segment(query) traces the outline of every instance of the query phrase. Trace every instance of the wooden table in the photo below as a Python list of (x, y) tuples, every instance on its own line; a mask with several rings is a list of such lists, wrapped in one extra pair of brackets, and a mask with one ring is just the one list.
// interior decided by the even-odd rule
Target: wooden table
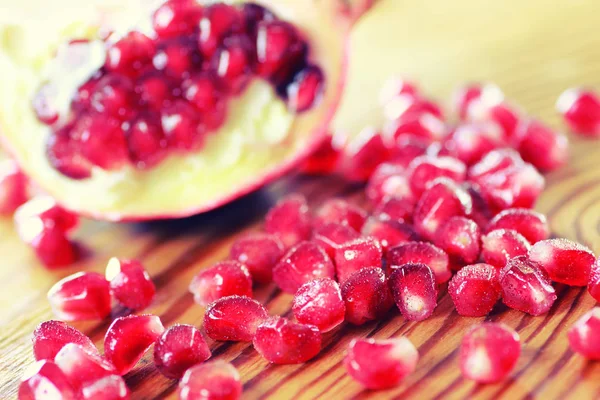
[[(271, 366), (247, 344), (212, 343), (214, 357), (232, 361), (242, 374), (245, 398), (339, 399), (352, 397), (477, 398), (598, 398), (600, 394), (600, 363), (587, 363), (569, 350), (565, 334), (571, 323), (596, 304), (584, 289), (571, 289), (558, 285), (559, 299), (547, 315), (534, 318), (499, 305), (487, 318), (458, 318), (447, 294), (443, 294), (432, 318), (420, 323), (407, 322), (394, 310), (386, 319), (359, 327), (346, 327), (325, 337), (323, 353), (305, 365)], [(379, 124), (381, 117), (377, 107), (377, 93), (385, 78), (395, 71), (418, 80), (428, 93), (446, 99), (453, 87), (466, 80), (494, 80), (526, 111), (560, 129), (561, 124), (552, 107), (558, 95), (567, 87), (584, 84), (600, 88), (600, 37), (597, 26), (600, 5), (595, 1), (548, 2), (540, 0), (498, 2), (471, 0), (445, 2), (437, 0), (413, 1), (384, 0), (357, 26), (352, 38), (355, 57), (350, 70), (350, 81), (335, 127), (353, 134), (367, 123)], [(16, 236), (9, 220), (0, 222), (2, 265), (0, 274), (0, 399), (13, 398), (22, 372), (33, 360), (30, 343), (31, 332), (39, 322), (53, 318), (44, 294), (59, 278), (83, 269), (102, 271), (109, 256), (140, 258), (146, 265), (158, 286), (156, 301), (147, 311), (159, 315), (166, 326), (179, 322), (201, 325), (204, 310), (195, 304), (186, 289), (194, 273), (227, 256), (232, 241), (241, 233), (258, 228), (265, 211), (281, 194), (297, 190), (306, 194), (314, 206), (333, 195), (360, 199), (360, 190), (333, 178), (288, 177), (261, 191), (213, 212), (185, 220), (135, 224), (111, 224), (86, 220), (76, 236), (89, 250), (89, 257), (69, 269), (56, 272), (45, 271)], [(600, 253), (600, 142), (572, 137), (570, 165), (548, 176), (548, 186), (537, 208), (549, 216), (553, 234), (584, 242)], [(399, 388), (384, 392), (366, 392), (348, 377), (340, 362), (351, 338), (369, 336), (381, 338), (406, 334), (418, 348), (421, 356), (416, 372)], [(510, 379), (495, 385), (480, 386), (462, 379), (457, 366), (458, 343), (467, 328), (484, 320), (501, 321), (517, 329), (523, 342), (523, 355)], [(176, 383), (161, 376), (154, 368), (149, 354), (126, 378), (135, 399), (176, 397)], [(271, 286), (256, 290), (256, 297), (266, 303), (271, 314), (289, 314), (291, 296), (282, 294)], [(107, 322), (75, 324), (101, 346)], [(123, 315), (124, 310), (116, 307), (114, 316)]]

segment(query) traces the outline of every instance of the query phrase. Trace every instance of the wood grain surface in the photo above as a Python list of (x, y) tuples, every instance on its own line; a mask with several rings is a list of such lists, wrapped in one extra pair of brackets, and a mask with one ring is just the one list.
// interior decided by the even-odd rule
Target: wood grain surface
[[(600, 397), (600, 363), (588, 363), (569, 350), (565, 332), (574, 321), (596, 304), (585, 289), (556, 286), (560, 297), (547, 315), (534, 317), (498, 305), (487, 318), (459, 318), (447, 293), (443, 290), (433, 317), (421, 323), (406, 322), (395, 309), (383, 320), (358, 327), (346, 326), (325, 336), (323, 352), (308, 364), (281, 366), (270, 365), (246, 343), (211, 343), (214, 357), (232, 361), (243, 377), (245, 399), (270, 398), (274, 399), (415, 398), (491, 398), (589, 399)], [(352, 38), (353, 59), (350, 70), (350, 82), (334, 127), (354, 135), (365, 123), (379, 124), (381, 117), (377, 107), (377, 92), (388, 74), (397, 72), (418, 80), (427, 91), (441, 99), (448, 97), (452, 88), (464, 80), (494, 80), (523, 109), (560, 129), (561, 124), (552, 107), (558, 95), (567, 87), (583, 84), (600, 88), (600, 35), (596, 32), (600, 5), (596, 0), (553, 2), (539, 0), (498, 2), (475, 0), (445, 2), (437, 0), (415, 1), (383, 0), (358, 24)], [(156, 300), (146, 312), (159, 315), (166, 326), (180, 322), (201, 326), (204, 309), (196, 305), (186, 289), (192, 277), (200, 270), (226, 257), (233, 239), (247, 231), (259, 229), (262, 217), (279, 196), (294, 191), (303, 192), (314, 207), (334, 195), (362, 202), (361, 188), (348, 186), (335, 177), (312, 178), (291, 175), (258, 192), (218, 210), (185, 220), (137, 224), (112, 224), (86, 220), (75, 236), (87, 250), (88, 256), (74, 267), (53, 273), (43, 269), (17, 237), (9, 219), (0, 223), (0, 399), (14, 398), (22, 371), (32, 362), (31, 333), (39, 322), (52, 318), (45, 292), (60, 278), (80, 270), (102, 271), (109, 256), (136, 257), (144, 262), (158, 287)], [(549, 216), (553, 235), (579, 240), (600, 253), (600, 142), (572, 137), (570, 165), (548, 176), (547, 187), (536, 208)], [(417, 347), (421, 357), (416, 371), (399, 388), (381, 392), (365, 391), (347, 376), (341, 363), (346, 346), (353, 337), (385, 338), (405, 334)], [(457, 362), (458, 346), (465, 329), (484, 320), (503, 322), (518, 330), (524, 351), (510, 379), (494, 385), (477, 385), (461, 378)], [(176, 382), (165, 378), (155, 370), (150, 352), (126, 378), (134, 399), (176, 398)], [(272, 314), (289, 315), (291, 297), (270, 286), (257, 288), (255, 297), (266, 304)], [(76, 324), (101, 347), (105, 330), (110, 322)], [(125, 310), (116, 307), (112, 317), (124, 315)]]

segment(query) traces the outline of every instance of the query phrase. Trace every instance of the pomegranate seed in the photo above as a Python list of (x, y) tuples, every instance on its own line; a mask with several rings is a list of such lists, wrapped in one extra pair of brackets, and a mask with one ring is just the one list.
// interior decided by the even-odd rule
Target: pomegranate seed
[(425, 264), (431, 269), (435, 276), (437, 284), (440, 284), (449, 280), (451, 276), (451, 272), (449, 268), (449, 261), (448, 256), (444, 251), (430, 243), (424, 242), (408, 242), (392, 248), (387, 252), (387, 264), (391, 271), (400, 267), (405, 264), (414, 263)]
[(510, 229), (498, 229), (489, 232), (481, 237), (482, 244), (481, 249), (481, 255), (484, 261), (500, 269), (504, 267), (509, 260), (515, 257), (526, 255), (530, 248), (530, 244), (522, 235), (515, 231)]
[(302, 241), (310, 238), (312, 228), (309, 213), (309, 209), (304, 196), (297, 194), (293, 194), (285, 197), (276, 204), (267, 214), (265, 218), (265, 230), (269, 233), (276, 235), (283, 243), (285, 248), (288, 249)]
[(550, 234), (546, 217), (542, 214), (532, 210), (523, 208), (512, 208), (503, 211), (496, 215), (489, 223), (487, 229), (488, 232), (498, 229), (511, 229), (517, 231), (531, 243), (534, 244), (541, 240), (547, 239)]
[(214, 70), (216, 74), (229, 89), (235, 93), (239, 93), (248, 81), (251, 73), (252, 63), (251, 55), (254, 51), (250, 43), (246, 42), (247, 38), (242, 36), (233, 36), (225, 39), (224, 43), (216, 52), (213, 57)]
[(322, 332), (327, 332), (342, 324), (345, 318), (346, 307), (341, 294), (340, 288), (337, 282), (330, 278), (321, 278), (306, 283), (299, 288), (294, 297), (292, 308), (294, 315), (298, 321), (303, 324), (314, 325)]
[(410, 133), (403, 133), (396, 138), (391, 150), (392, 154), (391, 159), (394, 164), (406, 167), (417, 157), (427, 154), (427, 151), (430, 145), (430, 140)]
[(227, 261), (219, 262), (213, 266), (202, 271), (194, 277), (189, 286), (189, 290), (194, 296), (195, 302), (200, 305), (205, 306), (220, 298), (232, 295), (239, 295), (252, 297), (252, 280), (248, 269), (242, 264), (236, 261), (231, 260)]
[(268, 283), (272, 281), (272, 272), (273, 268), (283, 255), (284, 251), (283, 245), (279, 239), (274, 235), (261, 233), (252, 233), (235, 241), (232, 246), (230, 252), (230, 258), (245, 265), (252, 277), (253, 281), (261, 283)]
[(186, 99), (200, 111), (206, 113), (212, 113), (218, 108), (218, 104), (222, 101), (223, 95), (218, 85), (214, 76), (207, 74), (201, 74), (193, 77), (185, 83), (185, 90), (184, 94)]
[(413, 112), (411, 113), (406, 113), (399, 118), (389, 122), (384, 127), (384, 135), (397, 141), (404, 136), (410, 135), (424, 139), (430, 142), (441, 140), (446, 134), (447, 130), (446, 126), (440, 117), (428, 112)]
[(139, 170), (154, 166), (166, 156), (165, 150), (167, 147), (167, 141), (161, 126), (160, 121), (147, 118), (140, 117), (129, 126), (125, 133), (131, 160)]
[(537, 242), (529, 251), (528, 256), (530, 260), (539, 264), (545, 271), (552, 281), (566, 284), (572, 286), (586, 286), (589, 282), (592, 267), (596, 260), (595, 256), (591, 250), (585, 246), (567, 239), (562, 238), (560, 239), (549, 239)]
[(568, 139), (562, 134), (555, 133), (550, 128), (538, 121), (534, 120), (520, 122), (514, 134), (514, 140), (517, 144), (517, 148), (524, 160), (534, 165), (538, 170), (545, 171), (550, 171), (565, 165), (568, 160)]
[[(117, 168), (128, 162), (128, 151), (121, 122), (113, 118), (108, 118), (101, 114), (90, 116), (85, 116), (78, 119), (71, 133), (73, 139), (82, 157), (92, 164), (106, 170)], [(123, 112), (131, 108), (125, 105), (120, 107), (118, 112)], [(106, 152), (106, 148), (111, 148), (110, 152)]]
[(482, 383), (492, 383), (500, 381), (508, 376), (515, 366), (519, 358), (521, 350), (519, 335), (512, 328), (500, 323), (487, 322), (472, 327), (463, 337), (460, 350), (460, 368), (464, 377)]
[(326, 201), (317, 211), (313, 224), (316, 227), (331, 223), (347, 225), (359, 233), (364, 223), (368, 214), (363, 209), (355, 205), (351, 204), (346, 200), (334, 198)]
[(388, 100), (384, 105), (384, 116), (390, 121), (402, 119), (403, 117), (429, 114), (443, 120), (444, 116), (440, 106), (436, 103), (417, 94), (402, 93), (394, 96)]
[(415, 370), (419, 357), (417, 349), (405, 336), (383, 340), (369, 339), (353, 339), (350, 343), (344, 361), (344, 365), (350, 376), (368, 389), (377, 390), (391, 388), (397, 386), (409, 375)]
[(180, 379), (188, 368), (201, 363), (210, 358), (211, 352), (201, 332), (192, 325), (176, 324), (165, 331), (155, 343), (154, 354), (154, 362), (158, 370), (164, 375), (169, 378), (176, 379)]
[(530, 260), (525, 256), (520, 256), (511, 259), (501, 271), (499, 276), (503, 301), (508, 307), (525, 312), (534, 316), (546, 313), (552, 306), (557, 297), (555, 291), (547, 274), (542, 270), (538, 264)]
[(600, 360), (600, 343), (598, 342), (596, 333), (600, 327), (600, 307), (595, 307), (583, 315), (569, 330), (567, 335), (571, 349), (575, 352), (590, 360)]
[(275, 19), (275, 17), (270, 11), (259, 5), (252, 3), (243, 3), (241, 11), (245, 21), (246, 27), (246, 31), (252, 34), (256, 34), (258, 23), (262, 21), (271, 21)]
[(110, 288), (113, 295), (122, 305), (133, 310), (141, 310), (149, 306), (155, 295), (155, 286), (148, 273), (139, 261), (135, 260), (122, 260), (114, 257), (109, 260), (105, 275), (110, 284)]
[(480, 243), (481, 239), (481, 232), (479, 226), (473, 221), (464, 217), (455, 216), (449, 219), (437, 230), (435, 244), (447, 253), (454, 264), (469, 264), (474, 262), (479, 258), (481, 247)]
[(95, 353), (88, 353), (82, 346), (72, 343), (68, 343), (57, 353), (54, 362), (62, 371), (73, 388), (79, 392), (81, 388), (93, 383), (105, 377), (117, 374), (114, 366), (104, 358)]
[(477, 180), (494, 174), (510, 168), (522, 166), (523, 165), (523, 161), (519, 153), (512, 149), (508, 149), (499, 149), (491, 151), (477, 163), (470, 167), (468, 174), (471, 179), (476, 181)]
[(341, 149), (343, 145), (342, 138), (338, 135), (328, 135), (319, 147), (301, 164), (300, 169), (303, 173), (313, 175), (323, 175), (332, 173), (336, 168), (341, 155)]
[(159, 73), (154, 73), (143, 77), (138, 80), (134, 89), (139, 99), (139, 106), (146, 106), (156, 111), (160, 111), (167, 100), (171, 100), (171, 90), (168, 82), (165, 76)]
[(164, 328), (159, 317), (152, 315), (132, 315), (124, 317), (120, 317), (114, 320), (110, 326), (105, 336), (104, 343), (105, 357), (112, 363), (119, 374), (123, 375), (132, 370), (135, 365), (141, 358), (148, 349), (164, 333)]
[(406, 242), (416, 240), (416, 235), (411, 225), (401, 222), (381, 219), (376, 217), (369, 217), (362, 230), (362, 235), (372, 237), (378, 240), (382, 247), (384, 254), (390, 248)]
[(386, 280), (385, 274), (381, 268), (364, 268), (349, 276), (341, 287), (342, 296), (346, 306), (346, 320), (350, 323), (356, 325), (361, 325), (369, 321), (381, 318), (388, 312), (393, 305), (394, 301)]
[(15, 162), (11, 160), (5, 160), (0, 165), (0, 215), (10, 215), (18, 208), (27, 201), (28, 197), (27, 178), (20, 170)]
[(197, 54), (192, 42), (186, 39), (179, 39), (167, 42), (163, 42), (156, 52), (152, 60), (152, 63), (155, 69), (164, 73), (168, 76), (178, 81), (181, 81), (190, 77), (190, 72), (195, 66), (199, 64), (201, 56)]
[(588, 291), (593, 298), (598, 302), (600, 302), (600, 257), (594, 264), (591, 269), (590, 275), (590, 279), (588, 285)]
[(472, 211), (469, 217), (478, 224), (479, 227), (483, 229), (487, 227), (492, 216), (492, 211), (488, 202), (485, 198), (479, 185), (473, 182), (466, 181), (460, 186), (467, 192), (471, 198), (472, 206)]
[(30, 366), (26, 371), (21, 380), (18, 393), (18, 400), (42, 400), (50, 398), (64, 400), (74, 400), (78, 398), (65, 375), (55, 363), (50, 360), (41, 360)]
[(323, 93), (324, 87), (324, 75), (320, 68), (312, 65), (308, 65), (297, 73), (293, 78), (292, 82), (286, 87), (286, 95), (288, 108), (295, 113), (300, 113), (318, 105)]
[(382, 264), (382, 247), (377, 239), (367, 237), (363, 237), (345, 243), (340, 245), (335, 248), (334, 258), (337, 276), (339, 282), (343, 282), (351, 275), (355, 272), (363, 268), (381, 268)]
[(458, 126), (450, 135), (445, 143), (445, 147), (451, 150), (452, 154), (467, 165), (471, 165), (477, 162), (489, 152), (505, 144), (503, 134), (497, 125), (492, 123), (466, 123)]
[(56, 85), (44, 84), (39, 89), (32, 101), (32, 107), (37, 119), (42, 123), (47, 125), (51, 125), (57, 122), (59, 118), (59, 111), (56, 103), (58, 95)]
[(172, 104), (163, 108), (161, 112), (161, 126), (167, 140), (168, 145), (174, 148), (181, 149), (193, 149), (201, 145), (203, 141), (203, 128), (199, 121), (198, 111), (189, 103), (183, 100), (178, 100)]
[(233, 365), (220, 360), (218, 360), (196, 365), (187, 370), (179, 383), (179, 399), (184, 400), (210, 399), (229, 400), (237, 400), (241, 397), (242, 391), (242, 384), (240, 380), (240, 375)]
[(435, 278), (431, 269), (427, 265), (411, 263), (412, 264), (406, 264), (394, 269), (389, 279), (389, 284), (396, 304), (405, 319), (413, 321), (421, 321), (430, 317), (437, 305), (437, 291)]
[(373, 212), (376, 217), (381, 220), (403, 222), (412, 222), (412, 215), (414, 211), (414, 205), (412, 202), (405, 199), (395, 198), (388, 198), (377, 205)]
[(115, 43), (109, 46), (106, 59), (105, 66), (109, 71), (130, 76), (135, 74), (140, 70), (148, 65), (152, 59), (155, 51), (154, 42), (144, 34), (136, 31), (131, 31)]
[(304, 45), (300, 40), (294, 27), (286, 22), (277, 20), (266, 20), (258, 23), (256, 36), (257, 62), (256, 73), (263, 77), (278, 80), (278, 75), (286, 75), (289, 69), (293, 67), (303, 57), (306, 50)]
[(56, 228), (48, 227), (38, 224), (29, 224), (29, 227), (39, 229), (35, 231), (31, 231), (28, 233), (36, 233), (35, 237), (27, 242), (33, 249), (39, 260), (49, 269), (60, 268), (73, 264), (78, 259), (77, 251), (73, 243), (68, 239), (63, 231)]
[(352, 182), (364, 182), (368, 180), (379, 164), (384, 162), (390, 157), (390, 152), (379, 132), (369, 127), (364, 129), (346, 146), (340, 168), (343, 175), (346, 179)]
[(328, 223), (324, 225), (318, 225), (313, 232), (313, 238), (312, 240), (325, 250), (328, 256), (333, 260), (335, 257), (335, 253), (337, 248), (347, 242), (351, 241), (360, 237), (360, 234), (348, 226), (335, 223)]
[(452, 157), (442, 157), (420, 156), (413, 160), (409, 166), (408, 173), (410, 186), (414, 195), (419, 198), (431, 182), (440, 177), (446, 177), (456, 182), (460, 182), (464, 180), (466, 176), (466, 166), (460, 161)]
[(53, 360), (58, 352), (68, 343), (74, 343), (79, 345), (88, 352), (98, 354), (97, 350), (91, 339), (78, 330), (70, 326), (63, 322), (54, 320), (43, 322), (36, 327), (33, 333), (33, 352), (36, 360)]
[[(132, 91), (132, 85), (131, 81), (123, 77), (111, 74), (105, 76), (98, 81), (91, 95), (91, 108), (102, 115), (118, 118), (126, 117), (131, 108), (131, 100), (129, 96)], [(87, 129), (98, 129), (94, 133), (102, 128), (93, 125)], [(100, 121), (96, 118), (91, 118), (93, 122)]]
[(380, 93), (379, 100), (380, 104), (384, 106), (391, 102), (398, 96), (403, 95), (407, 95), (416, 97), (419, 93), (419, 89), (415, 83), (404, 78), (395, 76), (388, 79), (384, 84)]
[(481, 264), (468, 265), (460, 269), (451, 279), (448, 287), (448, 291), (459, 315), (473, 317), (479, 317), (487, 315), (493, 308), (499, 299), (501, 291), (498, 276), (499, 274), (496, 268), (488, 264), (481, 263)]
[(254, 347), (262, 356), (270, 362), (276, 364), (294, 364), (303, 363), (315, 357), (321, 351), (321, 334), (316, 326), (292, 322), (287, 319), (279, 317), (272, 317), (259, 325), (253, 340)]
[(491, 83), (471, 83), (458, 88), (454, 93), (452, 103), (453, 111), (458, 114), (459, 118), (463, 120), (467, 119), (469, 109), (472, 104), (479, 103), (473, 107), (481, 107), (488, 108), (501, 103), (504, 99), (504, 95), (500, 88), (496, 85)]
[(572, 88), (567, 90), (561, 94), (557, 101), (556, 106), (557, 110), (563, 117), (565, 121), (572, 131), (584, 135), (592, 137), (596, 137), (600, 135), (600, 100), (594, 91), (582, 88)]
[(264, 306), (258, 302), (245, 296), (228, 296), (217, 300), (209, 305), (206, 310), (204, 318), (204, 325), (207, 335), (214, 340), (227, 341), (238, 341), (251, 342), (256, 332), (257, 327), (268, 318), (268, 313)]
[[(14, 216), (15, 224), (19, 234), (25, 242), (30, 235), (26, 233), (31, 229), (26, 224), (31, 224), (36, 225), (41, 223), (45, 226), (58, 229), (64, 232), (69, 232), (78, 226), (79, 220), (77, 215), (59, 206), (54, 199), (49, 196), (37, 196), (30, 200), (18, 209)], [(31, 220), (38, 220), (34, 222)]]
[(300, 243), (288, 251), (288, 252), (273, 269), (273, 281), (284, 291), (290, 293), (294, 293), (305, 283), (314, 279), (321, 278), (334, 278), (335, 274), (335, 267), (325, 251), (317, 243), (305, 241)]
[(202, 15), (202, 8), (195, 0), (168, 0), (155, 11), (152, 16), (152, 21), (153, 27), (159, 38), (172, 38), (184, 34), (191, 34), (198, 25)]
[(416, 201), (409, 184), (406, 169), (398, 164), (385, 163), (381, 163), (375, 170), (369, 179), (366, 189), (366, 195), (372, 204), (378, 204), (389, 198), (395, 198), (402, 199), (410, 203)]
[(81, 400), (128, 400), (130, 397), (130, 392), (125, 382), (121, 376), (117, 375), (110, 375), (83, 386), (80, 391), (81, 395)]
[(79, 272), (63, 279), (55, 284), (48, 292), (48, 299), (54, 313), (62, 320), (71, 321), (103, 319), (107, 317), (111, 311), (111, 302), (109, 282), (101, 274), (93, 272)]
[(206, 58), (211, 58), (216, 51), (219, 45), (225, 36), (232, 33), (241, 33), (243, 26), (243, 22), (241, 14), (235, 7), (224, 3), (216, 3), (204, 9), (204, 13), (200, 23), (199, 47), (201, 52)]

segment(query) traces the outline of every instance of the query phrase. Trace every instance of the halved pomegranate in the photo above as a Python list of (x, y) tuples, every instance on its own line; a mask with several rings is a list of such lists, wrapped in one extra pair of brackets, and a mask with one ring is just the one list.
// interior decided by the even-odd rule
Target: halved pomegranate
[(209, 210), (251, 191), (289, 170), (321, 143), (339, 101), (345, 79), (347, 40), (349, 28), (370, 2), (333, 0), (302, 2), (291, 0), (259, 0), (252, 4), (237, 0), (225, 3), (168, 0), (155, 11), (156, 2), (98, 3), (59, 21), (51, 29), (32, 18), (10, 20), (0, 51), (2, 99), (0, 109), (2, 140), (26, 174), (63, 205), (84, 215), (110, 220), (139, 220), (185, 216)]

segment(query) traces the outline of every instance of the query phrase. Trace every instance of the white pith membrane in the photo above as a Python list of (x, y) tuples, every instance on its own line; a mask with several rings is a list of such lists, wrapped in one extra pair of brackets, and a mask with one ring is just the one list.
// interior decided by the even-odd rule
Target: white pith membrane
[[(95, 167), (89, 179), (73, 180), (61, 174), (50, 165), (46, 156), (46, 144), (50, 129), (38, 121), (31, 107), (31, 100), (52, 69), (50, 65), (58, 48), (71, 39), (96, 38), (102, 20), (116, 21), (116, 32), (126, 32), (135, 26), (139, 31), (139, 16), (142, 9), (149, 11), (156, 7), (157, 2), (126, 1), (124, 5), (112, 0), (105, 2), (98, 0), (91, 5), (68, 8), (72, 12), (63, 21), (50, 18), (23, 18), (9, 15), (0, 17), (0, 126), (4, 143), (28, 176), (67, 208), (96, 218), (112, 220), (150, 219), (185, 216), (213, 208), (250, 191), (286, 171), (318, 144), (338, 103), (343, 77), (347, 21), (339, 19), (340, 25), (335, 25), (337, 1), (298, 2), (294, 0), (256, 1), (276, 14), (280, 19), (290, 21), (306, 39), (310, 47), (310, 59), (315, 61), (325, 75), (325, 94), (317, 106), (303, 114), (291, 114), (269, 84), (256, 77), (242, 94), (230, 100), (227, 119), (221, 128), (207, 135), (206, 145), (200, 150), (186, 154), (173, 153), (153, 168), (141, 172), (130, 165), (119, 170), (107, 171)], [(103, 55), (95, 61), (96, 67), (102, 63)], [(323, 34), (323, 27), (331, 27), (327, 34)], [(61, 3), (73, 3), (73, 0), (61, 0)]]

